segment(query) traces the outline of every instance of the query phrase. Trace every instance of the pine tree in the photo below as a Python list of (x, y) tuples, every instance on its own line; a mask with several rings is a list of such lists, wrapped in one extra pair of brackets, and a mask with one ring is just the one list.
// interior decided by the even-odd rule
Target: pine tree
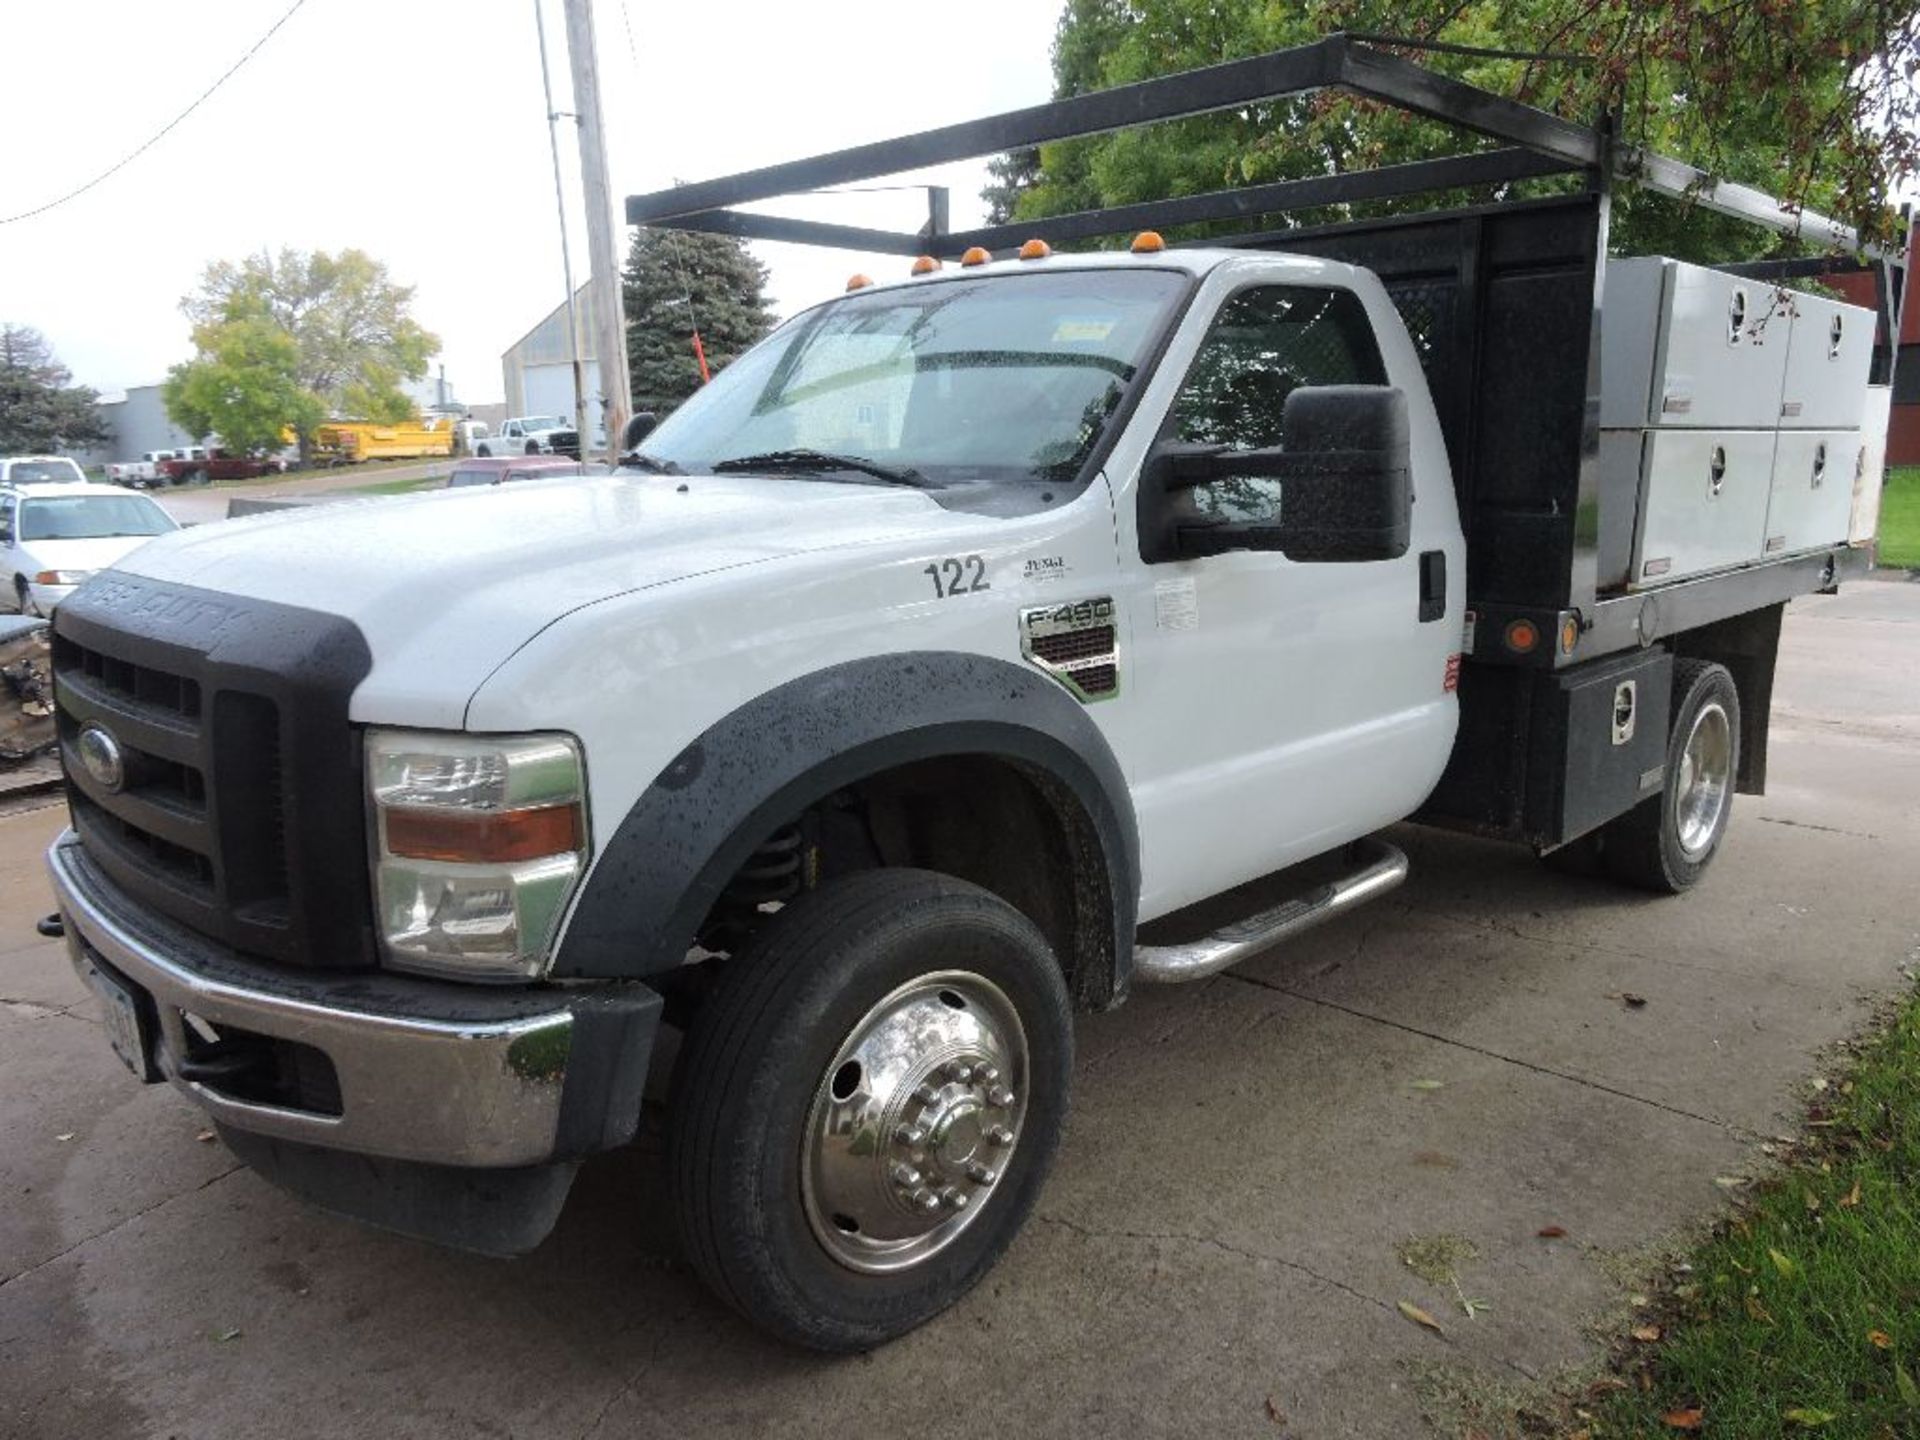
[(0, 453), (67, 451), (107, 441), (110, 434), (96, 407), (97, 392), (87, 387), (71, 385), (71, 372), (58, 361), (44, 337), (35, 329), (10, 323), (0, 324)]
[(715, 373), (770, 331), (772, 318), (764, 290), (769, 273), (740, 239), (681, 231), (641, 228), (634, 235), (623, 280), (634, 408), (663, 414), (695, 392), (703, 382), (692, 336), (697, 330), (709, 369)]

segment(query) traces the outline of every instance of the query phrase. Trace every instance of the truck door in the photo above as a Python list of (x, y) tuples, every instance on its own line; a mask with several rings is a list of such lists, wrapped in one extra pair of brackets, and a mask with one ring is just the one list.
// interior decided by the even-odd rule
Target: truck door
[[(1413, 543), (1399, 559), (1348, 563), (1296, 562), (1277, 552), (1249, 550), (1136, 564), (1128, 605), (1134, 653), (1126, 727), (1143, 846), (1143, 919), (1356, 839), (1413, 811), (1437, 780), (1451, 747), (1457, 715), (1448, 662), (1460, 636), (1463, 549), (1437, 425), (1411, 345), (1376, 280), (1364, 276), (1374, 294), (1320, 284), (1239, 284), (1221, 298), (1187, 358), (1155, 439), (1247, 449), (1286, 446), (1283, 407), (1293, 389), (1311, 385), (1398, 385), (1406, 392), (1413, 443)], [(1145, 530), (1153, 506), (1191, 504), (1207, 517), (1252, 525), (1277, 519), (1284, 481), (1239, 477), (1183, 492), (1154, 494), (1143, 476), (1136, 511)], [(1176, 340), (1166, 364), (1179, 365), (1183, 346)]]

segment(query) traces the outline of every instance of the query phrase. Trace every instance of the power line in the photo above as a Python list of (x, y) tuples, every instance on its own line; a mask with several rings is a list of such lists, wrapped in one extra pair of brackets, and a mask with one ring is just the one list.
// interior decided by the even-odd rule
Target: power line
[(43, 214), (88, 192), (134, 161), (186, 119), (216, 92), (264, 46), (307, 1), (295, 1), (267, 31), (196, 99), (151, 137), (108, 169), (71, 191), (34, 208), (0, 219), (0, 224), (9, 224)]

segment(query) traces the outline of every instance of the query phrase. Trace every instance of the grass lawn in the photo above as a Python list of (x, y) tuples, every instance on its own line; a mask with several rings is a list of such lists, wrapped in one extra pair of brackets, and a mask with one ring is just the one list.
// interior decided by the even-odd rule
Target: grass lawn
[(1889, 469), (1882, 496), (1878, 530), (1879, 538), (1879, 564), (1891, 567), (1920, 568), (1920, 465)]
[[(1582, 1423), (1593, 1440), (1619, 1436), (1827, 1437), (1831, 1440), (1899, 1440), (1920, 1435), (1920, 1000), (1914, 1000), (1887, 1031), (1862, 1046), (1852, 1074), (1829, 1082), (1810, 1111), (1810, 1139), (1780, 1176), (1763, 1184), (1720, 1231), (1689, 1258), (1663, 1299), (1657, 1338), (1643, 1327), (1633, 1342), (1641, 1361), (1625, 1370), (1627, 1385), (1582, 1403)], [(1920, 525), (1920, 470), (1905, 476), (1912, 521)]]

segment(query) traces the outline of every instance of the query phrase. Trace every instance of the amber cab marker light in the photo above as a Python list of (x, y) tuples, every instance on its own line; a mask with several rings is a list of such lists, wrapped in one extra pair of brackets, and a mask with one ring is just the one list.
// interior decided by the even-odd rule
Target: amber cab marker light
[(928, 255), (922, 255), (912, 264), (911, 273), (915, 277), (936, 272), (941, 269), (941, 262), (935, 257)]
[(1511, 622), (1506, 628), (1504, 635), (1505, 643), (1510, 650), (1518, 654), (1528, 654), (1536, 648), (1540, 638), (1537, 628), (1530, 620), (1518, 619)]
[(862, 273), (857, 273), (849, 278), (846, 287), (847, 293), (871, 286), (874, 282), (870, 277)]
[(1031, 238), (1022, 244), (1018, 252), (1018, 257), (1022, 260), (1033, 260), (1044, 259), (1050, 256), (1051, 252), (1050, 246), (1043, 240), (1036, 238)]
[(579, 805), (569, 803), (506, 811), (462, 812), (422, 808), (393, 808), (384, 816), (386, 849), (394, 857), (455, 863), (509, 863), (564, 854), (583, 849), (583, 830)]
[(1576, 617), (1570, 616), (1564, 620), (1561, 629), (1560, 642), (1561, 650), (1564, 655), (1571, 655), (1576, 647), (1580, 631), (1580, 623)]
[(1146, 230), (1137, 234), (1131, 243), (1130, 249), (1133, 254), (1156, 253), (1165, 249), (1166, 243), (1163, 237), (1156, 231)]
[(966, 267), (978, 266), (989, 263), (992, 257), (989, 251), (983, 247), (975, 246), (968, 248), (964, 253), (961, 260), (961, 264)]

